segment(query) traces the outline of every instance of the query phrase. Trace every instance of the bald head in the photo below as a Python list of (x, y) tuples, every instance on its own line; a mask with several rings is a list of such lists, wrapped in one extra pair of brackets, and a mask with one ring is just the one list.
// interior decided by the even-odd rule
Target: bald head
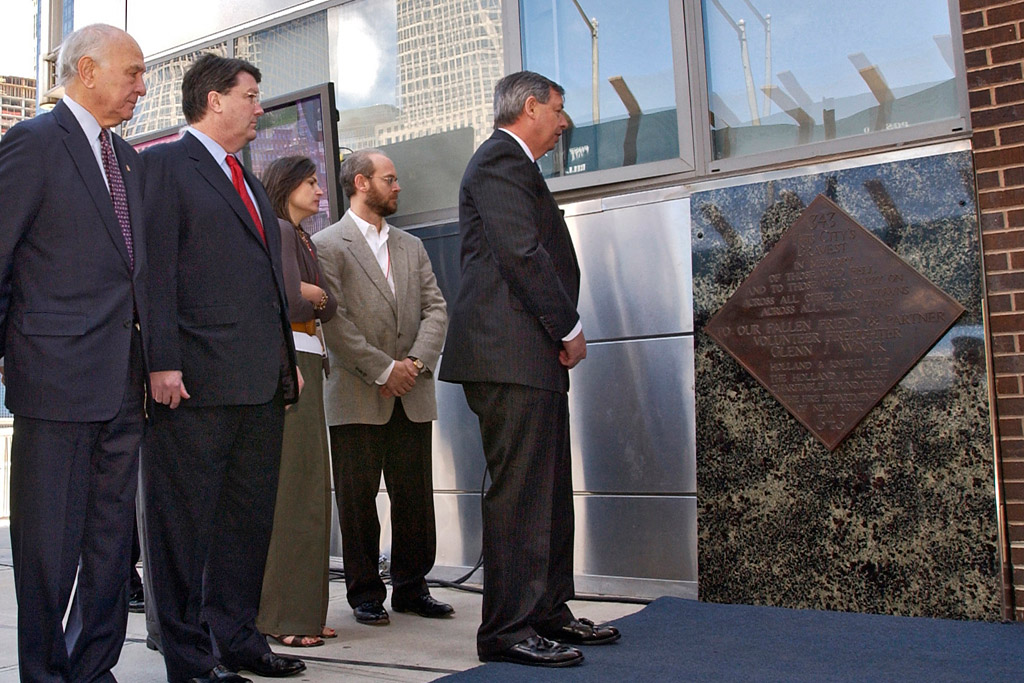
[(104, 128), (115, 126), (131, 118), (138, 99), (147, 93), (143, 78), (145, 64), (141, 49), (130, 35), (118, 28), (104, 24), (94, 24), (82, 28), (69, 35), (62, 44), (58, 60), (58, 83), (64, 86), (67, 94), (91, 113)]

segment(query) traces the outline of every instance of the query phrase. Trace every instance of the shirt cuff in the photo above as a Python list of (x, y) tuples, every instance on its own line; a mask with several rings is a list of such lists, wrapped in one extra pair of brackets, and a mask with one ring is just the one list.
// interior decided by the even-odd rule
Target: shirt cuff
[(387, 380), (395, 366), (395, 362), (393, 359), (387, 368), (374, 382), (378, 385), (382, 385), (386, 384)]
[(578, 320), (576, 324), (569, 334), (562, 338), (562, 342), (570, 341), (582, 332), (582, 325), (581, 320)]

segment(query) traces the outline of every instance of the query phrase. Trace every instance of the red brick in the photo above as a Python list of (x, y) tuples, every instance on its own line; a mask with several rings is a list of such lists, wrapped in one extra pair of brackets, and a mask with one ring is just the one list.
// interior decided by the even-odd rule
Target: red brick
[(1019, 2), (1000, 7), (995, 7), (987, 10), (986, 15), (987, 22), (990, 26), (1017, 21), (1024, 19), (1024, 3)]
[(981, 128), (998, 126), (1008, 124), (1016, 124), (1024, 119), (1024, 104), (1016, 104), (996, 108), (972, 112), (971, 117), (972, 123), (975, 128)]
[(1024, 45), (1018, 42), (993, 47), (990, 49), (991, 65), (997, 65), (1020, 60), (1024, 55)]
[(1023, 76), (1020, 63), (1019, 62), (986, 68), (972, 70), (967, 73), (967, 83), (969, 89), (976, 89), (998, 84), (1007, 83), (1020, 80)]
[(985, 252), (998, 251), (1003, 251), (1017, 249), (1024, 249), (1024, 230), (1007, 230), (1009, 231), (991, 232), (983, 235), (983, 248)]
[[(1017, 251), (1009, 254), (1010, 258), (1010, 270), (1017, 270), (1024, 269), (1024, 252)], [(1020, 309), (1024, 311), (1024, 308)]]
[(991, 0), (960, 0), (960, 9), (962, 13), (986, 8), (990, 4)]
[(979, 172), (976, 177), (977, 187), (981, 190), (988, 190), (1001, 187), (1000, 175), (998, 171), (988, 171), (986, 172)]
[(1024, 430), (1022, 430), (1022, 422), (1020, 418), (999, 419), (999, 434), (1005, 436), (1020, 436), (1024, 435)]
[[(1024, 101), (1024, 83), (1015, 83), (1015, 84), (997, 87), (995, 90), (995, 100), (997, 104), (1011, 104), (1009, 103)], [(977, 91), (981, 93), (986, 91)]]
[(969, 106), (973, 109), (990, 106), (992, 103), (992, 91), (989, 89), (985, 89), (981, 90), (969, 91)]
[[(1008, 537), (1011, 542), (1024, 542), (1024, 525), (1018, 524), (1012, 524), (1007, 526), (1008, 532)], [(1020, 587), (1024, 589), (1024, 586)]]
[[(1024, 482), (1004, 482), (1004, 493), (1007, 500), (1024, 501)], [(1015, 564), (1020, 564), (1024, 565), (1021, 560), (1024, 560), (1024, 554), (1022, 554), (1019, 559), (1014, 560)]]
[(1024, 126), (1010, 126), (1008, 127), (1000, 128), (998, 132), (999, 136), (999, 140), (1001, 144), (1012, 144), (1024, 142)]
[(1007, 460), (1003, 459), (1001, 463), (1004, 479), (1024, 481), (1024, 462), (1013, 460)]
[(972, 136), (972, 141), (975, 151), (995, 147), (997, 143), (996, 138), (996, 131), (992, 130), (986, 130), (984, 131), (975, 131)]
[(961, 15), (961, 22), (962, 30), (967, 31), (980, 28), (985, 25), (984, 14), (979, 11), (975, 12), (967, 13)]
[(1017, 38), (1017, 26), (1011, 24), (965, 33), (963, 39), (965, 50), (975, 49), (981, 47), (987, 47), (999, 44), (1011, 42)]
[(980, 49), (965, 53), (965, 65), (968, 70), (972, 69), (981, 68), (989, 66), (989, 51), (986, 49)]
[(994, 149), (975, 153), (975, 166), (979, 169), (989, 169), (1024, 164), (1024, 146), (1019, 145), (1017, 146), (1004, 146)]
[[(1018, 313), (1014, 314), (1003, 314), (990, 316), (990, 331), (992, 334), (1017, 332), (1024, 329), (1024, 313)], [(1021, 414), (1024, 415), (1024, 404), (1021, 404)]]
[[(988, 309), (990, 313), (1002, 313), (1012, 311), (1013, 300), (1010, 294), (1000, 294), (998, 295), (990, 295), (988, 298)], [(986, 256), (986, 271), (988, 270), (987, 265), (989, 256)], [(1005, 256), (1005, 254), (991, 256), (999, 256)], [(1013, 348), (1011, 343), (1010, 350)], [(1012, 341), (1012, 337), (1008, 337)]]
[[(1004, 253), (996, 253), (994, 254), (986, 254), (984, 257), (984, 268), (986, 273), (1009, 270), (1009, 263), (1008, 254)], [(991, 302), (990, 304), (990, 312), (991, 310)]]
[(1018, 374), (1024, 371), (1024, 356), (1017, 354), (1005, 356), (994, 356), (993, 361), (994, 369), (997, 374)]
[[(981, 226), (983, 231), (998, 230), (1002, 229), (1006, 227), (1006, 216), (1001, 212), (995, 211), (997, 212), (983, 212), (981, 216)], [(1024, 227), (1024, 226), (1014, 226), (1017, 227)]]
[[(1020, 503), (1007, 503), (1006, 507), (1007, 519), (1017, 521), (1024, 520), (1024, 504)], [(1024, 603), (1020, 604), (1024, 605)]]
[(1024, 548), (1015, 547), (1011, 547), (1010, 552), (1011, 562), (1016, 566), (1024, 567)]
[(1011, 187), (1024, 185), (1024, 167), (1015, 167), (1006, 169), (1003, 172), (1003, 187)]
[(1007, 212), (1007, 214), (1005, 222), (1007, 227), (1024, 227), (1024, 210), (1012, 210)]
[[(1012, 335), (1001, 335), (991, 337), (993, 354), (1011, 354), (1016, 352), (1015, 337)], [(992, 297), (990, 297), (991, 302)]]
[(1011, 312), (1024, 311), (1024, 293), (1019, 292), (1012, 294), (1013, 302), (1013, 307)]
[(1009, 208), (1024, 205), (1024, 189), (1012, 189), (1000, 191), (984, 192), (979, 194), (979, 204), (982, 209)]
[[(1012, 376), (998, 378), (996, 381), (996, 390), (999, 395), (1016, 395), (1020, 394), (1020, 384), (1019, 377)], [(1022, 437), (1021, 428), (1021, 421), (1017, 420), (1017, 426), (1018, 432), (1014, 435)], [(1024, 463), (1021, 463), (1021, 478), (1024, 479)], [(1001, 427), (1000, 433), (1006, 434)]]

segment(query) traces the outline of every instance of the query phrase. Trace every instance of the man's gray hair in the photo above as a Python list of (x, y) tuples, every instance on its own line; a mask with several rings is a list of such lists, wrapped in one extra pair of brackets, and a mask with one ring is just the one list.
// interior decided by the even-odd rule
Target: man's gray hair
[(494, 128), (506, 127), (514, 123), (518, 120), (529, 97), (533, 96), (537, 101), (543, 104), (548, 102), (552, 89), (564, 97), (564, 88), (546, 77), (531, 71), (521, 71), (505, 76), (496, 84), (494, 94)]
[(372, 176), (375, 166), (373, 156), (386, 156), (381, 150), (374, 148), (368, 148), (355, 151), (345, 157), (341, 165), (340, 171), (342, 188), (346, 197), (351, 198), (356, 191), (354, 180), (358, 174), (368, 178)]
[(105, 55), (107, 47), (106, 43), (124, 34), (119, 28), (105, 24), (91, 24), (73, 32), (66, 37), (61, 45), (57, 63), (57, 85), (65, 86), (78, 76), (78, 63), (84, 56), (89, 56), (100, 62)]

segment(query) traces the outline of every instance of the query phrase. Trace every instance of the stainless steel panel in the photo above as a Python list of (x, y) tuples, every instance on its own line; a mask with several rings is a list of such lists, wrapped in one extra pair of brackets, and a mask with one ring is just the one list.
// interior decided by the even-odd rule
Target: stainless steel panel
[(585, 335), (591, 340), (599, 340), (686, 333), (693, 332), (689, 199), (676, 199), (643, 204), (630, 205), (572, 216), (568, 206), (566, 220), (573, 238), (581, 269), (581, 287), (579, 309)]
[(592, 344), (588, 346), (588, 357), (571, 372), (570, 407), (574, 490), (579, 491), (619, 493), (696, 493), (695, 417), (693, 337), (683, 336), (666, 338)]
[(462, 491), (479, 492), (485, 471), (485, 462), (477, 417), (468, 407), (461, 385), (444, 382), (436, 382), (435, 387), (438, 409), (438, 420), (434, 423), (432, 449), (434, 491)]
[(680, 581), (697, 581), (697, 504), (694, 496), (576, 496), (575, 501), (576, 532), (575, 551), (575, 572), (580, 575), (611, 576)]

